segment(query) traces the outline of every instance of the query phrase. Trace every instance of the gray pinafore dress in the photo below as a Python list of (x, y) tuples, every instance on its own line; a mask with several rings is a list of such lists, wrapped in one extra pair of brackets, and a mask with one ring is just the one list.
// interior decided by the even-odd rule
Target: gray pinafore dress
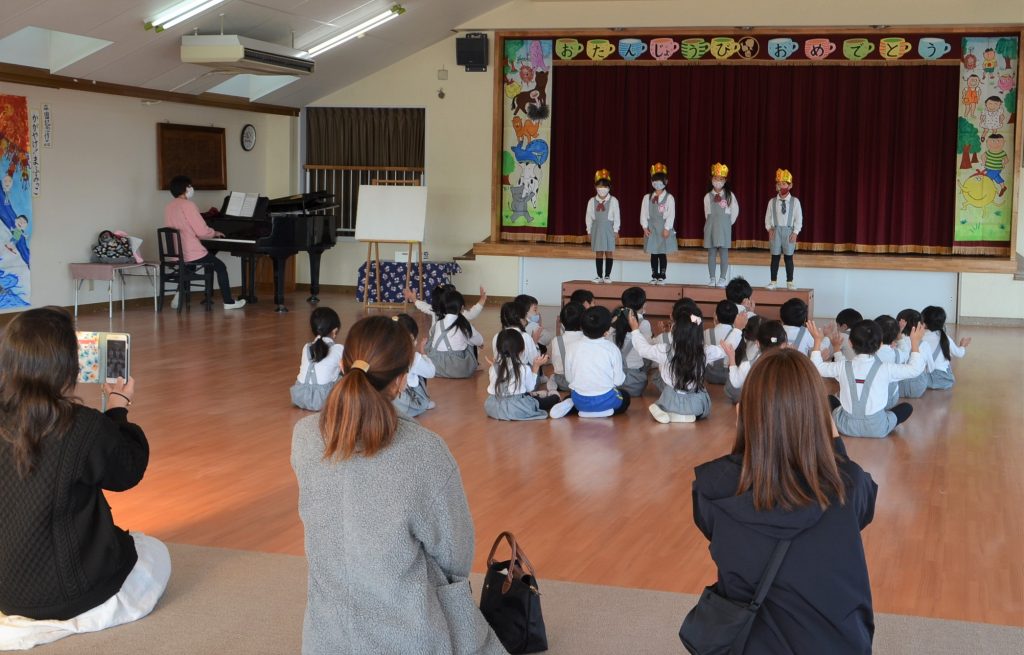
[[(426, 353), (435, 365), (436, 377), (455, 378), (470, 378), (477, 369), (477, 358), (472, 348), (468, 347), (461, 351), (452, 351), (448, 333), (443, 327), (443, 321), (437, 321), (431, 328)], [(444, 351), (438, 350), (436, 346), (437, 340), (436, 331), (441, 333), (440, 338), (448, 349)]]
[(730, 199), (729, 204), (724, 208), (714, 201), (714, 195), (712, 191), (709, 205), (711, 210), (706, 218), (704, 232), (704, 248), (731, 248), (732, 218), (729, 209), (732, 199)]
[(420, 378), (418, 386), (414, 387), (407, 387), (393, 400), (393, 404), (396, 410), (411, 418), (418, 416), (425, 412), (429, 408), (430, 399), (426, 389), (426, 379)]
[(615, 236), (613, 223), (609, 215), (609, 209), (611, 205), (612, 197), (610, 193), (602, 204), (598, 198), (593, 198), (594, 208), (594, 217), (591, 226), (591, 244), (593, 252), (610, 252), (615, 250)]
[(627, 356), (634, 350), (631, 338), (629, 334), (627, 334), (620, 350), (621, 352), (625, 377), (623, 384), (619, 386), (620, 389), (627, 392), (631, 397), (637, 397), (642, 396), (648, 382), (648, 363), (644, 359), (644, 364), (639, 368), (628, 368), (626, 364)]
[(290, 389), (291, 400), (294, 405), (302, 409), (312, 411), (321, 411), (329, 394), (337, 381), (325, 384), (318, 384), (315, 369), (315, 363), (310, 358), (304, 383), (295, 382)]
[[(889, 384), (889, 395), (886, 407), (887, 411), (899, 403), (900, 393), (900, 381), (896, 381)], [(894, 348), (894, 364), (904, 364), (902, 352)]]
[[(705, 370), (704, 379), (706, 383), (719, 384), (725, 384), (728, 382), (729, 372), (726, 359), (720, 359), (706, 365)], [(718, 345), (718, 341), (716, 336), (714, 326), (709, 331), (709, 337), (712, 345)]]
[[(930, 372), (925, 373), (928, 389), (943, 390), (948, 390), (954, 386), (955, 380), (952, 371), (951, 363), (947, 363), (949, 368), (945, 370), (936, 369)], [(941, 348), (941, 344), (937, 344), (933, 350), (932, 355), (933, 362), (937, 361)]]
[[(772, 255), (793, 255), (796, 249), (796, 244), (789, 241), (792, 231), (792, 215), (795, 199), (791, 194), (787, 200), (782, 200), (777, 196), (770, 201), (772, 218), (772, 226), (775, 230), (774, 235), (770, 242), (770, 251)], [(779, 225), (780, 216), (785, 217), (786, 225)]]
[[(505, 395), (493, 395), (489, 394), (484, 404), (485, 414), (493, 419), (514, 421), (527, 420), (536, 420), (548, 418), (548, 413), (540, 409), (538, 399), (529, 394)], [(494, 367), (497, 371), (497, 363)]]
[[(655, 374), (653, 377), (653, 382), (656, 388), (659, 392), (663, 391), (666, 386), (660, 374), (660, 366), (655, 368)], [(667, 332), (662, 332), (660, 338), (661, 342), (667, 345), (671, 343), (670, 332), (666, 331)]]
[[(734, 404), (738, 404), (740, 401), (742, 391), (742, 387), (735, 387), (727, 377), (725, 384), (725, 394)], [(750, 360), (749, 359), (751, 366), (760, 355), (760, 352)]]
[(678, 391), (670, 385), (665, 384), (656, 404), (666, 412), (683, 415), (693, 415), (700, 419), (706, 418), (710, 415), (711, 407), (710, 396), (706, 390), (698, 391)]
[[(568, 380), (563, 373), (557, 373), (552, 376), (558, 390), (563, 392), (570, 391)], [(564, 371), (564, 367), (566, 352), (564, 338), (564, 334), (559, 334), (555, 339), (557, 343), (559, 352), (562, 359), (563, 369)]]
[(844, 373), (850, 389), (850, 394), (853, 401), (853, 412), (848, 412), (842, 407), (836, 408), (832, 414), (839, 432), (844, 435), (856, 437), (865, 437), (882, 438), (887, 436), (895, 427), (897, 423), (896, 415), (889, 411), (883, 410), (870, 415), (866, 415), (866, 407), (870, 389), (882, 364), (881, 360), (875, 357), (871, 367), (863, 382), (861, 392), (857, 394), (857, 383), (853, 371), (853, 363), (848, 360), (844, 362)]
[[(675, 230), (669, 230), (669, 237), (663, 237), (662, 233), (665, 228), (666, 222), (662, 212), (663, 203), (656, 202), (652, 193), (647, 196), (649, 205), (648, 210), (648, 228), (650, 235), (646, 238), (644, 247), (646, 254), (665, 254), (677, 251), (678, 247)], [(668, 191), (664, 195), (666, 204), (669, 196)]]

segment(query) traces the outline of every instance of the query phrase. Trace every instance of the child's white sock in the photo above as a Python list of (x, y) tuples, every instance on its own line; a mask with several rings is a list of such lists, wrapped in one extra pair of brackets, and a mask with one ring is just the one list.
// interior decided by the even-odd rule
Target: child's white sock
[(614, 410), (610, 409), (605, 410), (593, 412), (581, 411), (578, 413), (581, 418), (598, 418), (609, 417), (614, 414)]
[(685, 415), (673, 413), (667, 413), (671, 423), (691, 423), (696, 421), (696, 415)]

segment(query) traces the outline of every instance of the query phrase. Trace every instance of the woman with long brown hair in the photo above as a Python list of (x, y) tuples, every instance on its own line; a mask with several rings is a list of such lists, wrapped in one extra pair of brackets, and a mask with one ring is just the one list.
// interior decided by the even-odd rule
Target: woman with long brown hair
[(404, 327), (384, 316), (360, 319), (348, 332), (342, 364), (343, 375), (327, 399), (323, 412), (300, 420), (294, 428), (291, 459), (299, 484), (299, 512), (304, 525), (309, 582), (303, 637), (303, 653), (501, 653), (506, 652), (472, 600), (468, 579), (474, 552), (473, 526), (457, 465), (442, 438), (396, 412), (391, 400), (402, 392), (415, 350)]
[(870, 586), (860, 531), (872, 521), (877, 487), (869, 474), (847, 458), (842, 442), (834, 437), (826, 390), (812, 362), (796, 349), (772, 349), (759, 356), (743, 386), (738, 411), (737, 434), (732, 453), (697, 467), (693, 490), (694, 523), (710, 541), (710, 551), (718, 569), (717, 593), (738, 602), (750, 602), (779, 541), (792, 541), (750, 633), (744, 653), (870, 653), (874, 627)]
[(0, 342), (0, 557), (0, 650), (27, 648), (80, 632), (90, 632), (135, 620), (149, 613), (162, 595), (171, 572), (167, 548), (153, 537), (124, 531), (114, 524), (103, 490), (124, 491), (139, 483), (148, 465), (149, 447), (142, 429), (128, 421), (128, 409), (135, 395), (133, 378), (103, 385), (109, 405), (105, 413), (81, 405), (74, 396), (79, 369), (78, 344), (71, 316), (61, 308), (46, 307), (24, 311), (9, 323)]

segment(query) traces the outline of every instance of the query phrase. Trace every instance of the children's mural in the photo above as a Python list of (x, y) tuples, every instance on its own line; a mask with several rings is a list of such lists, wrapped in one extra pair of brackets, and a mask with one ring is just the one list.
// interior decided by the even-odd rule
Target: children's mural
[(29, 115), (26, 97), (0, 94), (0, 247), (0, 308), (26, 307), (30, 302), (29, 244), (32, 227), (32, 180)]
[(550, 152), (550, 104), (552, 61), (552, 40), (507, 40), (504, 44), (504, 85), (506, 105), (503, 116), (502, 183), (501, 221), (503, 238), (525, 240), (542, 239), (548, 224), (548, 210), (549, 188), (547, 168)]
[(979, 247), (958, 242), (986, 242), (989, 247), (1010, 241), (1014, 190), (1014, 154), (1019, 56), (1019, 41), (1018, 37), (1001, 36), (997, 37), (966, 37), (962, 39), (961, 76), (957, 141), (957, 196), (954, 252), (983, 254)]

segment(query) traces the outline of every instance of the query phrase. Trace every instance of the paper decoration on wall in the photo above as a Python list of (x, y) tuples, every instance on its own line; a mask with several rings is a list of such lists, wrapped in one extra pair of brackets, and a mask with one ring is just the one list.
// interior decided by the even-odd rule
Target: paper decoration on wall
[(550, 154), (550, 102), (553, 48), (563, 59), (570, 59), (585, 51), (589, 59), (600, 60), (609, 56), (617, 47), (606, 39), (593, 39), (584, 45), (575, 39), (556, 42), (545, 40), (507, 40), (504, 44), (504, 83), (507, 102), (503, 113), (502, 154), (502, 188), (500, 212), (503, 238), (518, 240), (543, 240), (548, 224), (549, 183), (546, 168)]
[(33, 226), (32, 215), (32, 170), (30, 164), (31, 149), (30, 140), (30, 119), (26, 97), (0, 94), (0, 309), (30, 306), (29, 242)]
[[(961, 254), (993, 254), (1005, 252), (1010, 244), (1013, 200), (1015, 193), (1014, 149), (1016, 129), (1017, 84), (1019, 79), (1019, 41), (1018, 37), (1000, 36), (996, 37), (964, 37), (961, 44), (960, 88), (956, 159), (957, 183), (956, 216), (954, 231), (954, 252)], [(942, 44), (924, 44), (925, 48), (940, 50)]]

